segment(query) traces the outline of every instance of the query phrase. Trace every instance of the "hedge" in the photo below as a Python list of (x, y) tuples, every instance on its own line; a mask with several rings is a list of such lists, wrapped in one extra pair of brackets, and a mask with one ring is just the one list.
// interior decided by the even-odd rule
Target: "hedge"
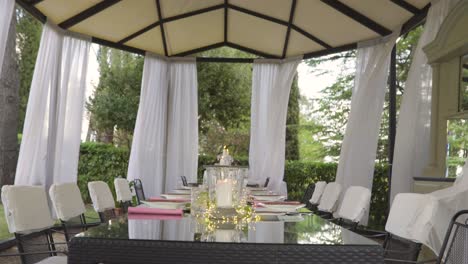
[[(88, 143), (81, 144), (78, 178), (78, 183), (84, 200), (88, 203), (91, 203), (87, 189), (87, 182), (92, 181), (101, 180), (108, 183), (115, 195), (113, 188), (113, 181), (115, 177), (126, 177), (129, 157), (129, 152), (127, 148), (119, 148), (108, 144)], [(285, 180), (288, 184), (288, 191), (289, 199), (299, 200), (309, 184), (320, 180), (329, 182), (334, 181), (337, 168), (337, 163), (306, 162), (300, 161), (286, 161), (285, 168)], [(376, 164), (371, 204), (371, 215), (369, 221), (369, 226), (375, 228), (381, 228), (384, 226), (386, 213), (388, 208), (388, 189), (387, 178), (388, 166)], [(203, 166), (216, 163), (216, 157), (200, 155), (198, 161), (199, 161), (198, 176), (200, 180), (203, 173)], [(248, 165), (248, 157), (236, 158), (236, 165)]]

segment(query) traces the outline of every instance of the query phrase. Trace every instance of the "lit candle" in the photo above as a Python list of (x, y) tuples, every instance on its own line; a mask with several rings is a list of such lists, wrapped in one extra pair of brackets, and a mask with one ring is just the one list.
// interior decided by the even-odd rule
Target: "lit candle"
[(216, 186), (216, 202), (218, 207), (232, 207), (232, 193), (233, 185), (231, 180), (229, 179), (226, 179), (222, 180), (218, 180)]

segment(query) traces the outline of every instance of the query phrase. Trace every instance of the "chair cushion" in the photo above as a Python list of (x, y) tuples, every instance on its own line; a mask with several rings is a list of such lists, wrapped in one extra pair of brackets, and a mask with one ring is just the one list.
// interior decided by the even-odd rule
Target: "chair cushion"
[(132, 194), (129, 186), (129, 182), (126, 179), (122, 178), (117, 178), (114, 180), (115, 192), (116, 190), (117, 201), (122, 202), (132, 201)]
[(341, 192), (342, 188), (340, 184), (335, 182), (332, 182), (327, 184), (320, 200), (320, 205), (319, 203), (318, 208), (320, 211), (332, 213), (336, 210), (337, 202), (339, 199)]
[(349, 220), (356, 223), (360, 222), (365, 214), (369, 210), (371, 194), (370, 190), (364, 187), (360, 186), (352, 186), (347, 189), (340, 207), (338, 211), (338, 217)]
[(41, 261), (36, 263), (37, 264), (67, 264), (67, 257), (65, 256), (54, 256), (45, 259)]
[(85, 206), (83, 201), (81, 195), (80, 191), (76, 183), (63, 183), (61, 184), (54, 184), (50, 187), (49, 192), (50, 197), (56, 213), (58, 218), (65, 221), (78, 216), (85, 213)]
[(409, 193), (401, 193), (396, 195), (393, 201), (386, 224), (385, 230), (390, 233), (406, 239), (415, 241), (414, 237), (411, 232), (410, 228), (414, 223), (423, 210), (425, 204), (431, 199), (427, 194)]
[(17, 232), (29, 232), (48, 228), (54, 225), (54, 221), (51, 217), (46, 194), (43, 186), (24, 186), (18, 185), (14, 186), (10, 185), (3, 185), (1, 196), (9, 231), (12, 233)]
[(314, 205), (319, 204), (320, 200), (320, 199), (327, 184), (325, 181), (320, 181), (315, 184), (315, 189), (310, 200), (309, 199), (310, 203)]
[(94, 209), (98, 212), (103, 212), (109, 209), (111, 209), (115, 208), (115, 204), (113, 196), (109, 187), (106, 182), (100, 181), (95, 181), (93, 182), (89, 182), (88, 184), (88, 188), (91, 199), (92, 200)]

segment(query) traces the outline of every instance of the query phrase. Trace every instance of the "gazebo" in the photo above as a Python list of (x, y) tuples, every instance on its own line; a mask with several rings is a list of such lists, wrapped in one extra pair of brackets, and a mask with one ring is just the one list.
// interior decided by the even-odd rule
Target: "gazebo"
[[(288, 195), (283, 181), (286, 109), (292, 80), (300, 60), (357, 49), (356, 79), (351, 104), (351, 110), (342, 147), (336, 179), (339, 188), (347, 189), (353, 185), (372, 190), (376, 146), (387, 85), (390, 97), (389, 156), (390, 166), (389, 183), (392, 188), (390, 201), (397, 193), (410, 192), (414, 176), (423, 176), (428, 167), (435, 167), (430, 176), (445, 166), (440, 165), (441, 139), (435, 139), (434, 131), (442, 131), (443, 127), (437, 125), (446, 105), (439, 106), (431, 101), (432, 70), (422, 48), (444, 33), (437, 34), (440, 27), (449, 32), (449, 27), (442, 23), (449, 13), (456, 17), (463, 17), (463, 11), (468, 8), (465, 0), (440, 0), (432, 3), (428, 0), (367, 0), (363, 1), (343, 0), (217, 0), (201, 1), (179, 0), (94, 0), (78, 1), (42, 0), (15, 0), (19, 5), (45, 24), (29, 101), (17, 171), (15, 185), (41, 185), (47, 187), (57, 183), (76, 182), (80, 121), (84, 105), (84, 82), (86, 75), (87, 55), (91, 42), (131, 52), (145, 56), (141, 97), (128, 172), (128, 180), (143, 180), (148, 195), (160, 195), (175, 188), (181, 175), (192, 181), (196, 179), (198, 144), (196, 62), (253, 63), (251, 134), (249, 160), (249, 183), (260, 183), (269, 178), (268, 191)], [(396, 124), (396, 56), (395, 45), (397, 38), (426, 21), (425, 30), (418, 45), (407, 83), (413, 86), (403, 100), (400, 112), (398, 135)], [(259, 58), (227, 58), (197, 57), (197, 53), (225, 46), (254, 54)], [(11, 6), (4, 9), (6, 22), (1, 27), (8, 28), (13, 0), (9, 0)], [(435, 252), (440, 249), (442, 237), (435, 242), (425, 240)], [(455, 47), (447, 56), (466, 51), (467, 43)], [(430, 63), (439, 63), (440, 58), (432, 54)], [(359, 223), (366, 224), (368, 208)], [(426, 52), (434, 52), (436, 44), (430, 44)], [(466, 115), (462, 110), (457, 109), (457, 115)], [(343, 195), (338, 195), (337, 200), (343, 200)], [(426, 115), (432, 110), (436, 115)]]

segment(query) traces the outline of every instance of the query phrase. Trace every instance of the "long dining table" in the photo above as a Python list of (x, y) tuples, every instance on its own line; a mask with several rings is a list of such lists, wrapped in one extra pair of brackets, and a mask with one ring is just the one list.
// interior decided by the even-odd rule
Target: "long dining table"
[(156, 216), (152, 215), (138, 216), (126, 214), (95, 227), (90, 228), (86, 231), (75, 236), (69, 243), (68, 264), (113, 263), (383, 263), (383, 250), (380, 244), (370, 239), (360, 235), (313, 214), (302, 214), (276, 219), (261, 220), (250, 223), (241, 229), (233, 228), (228, 225), (221, 225), (216, 230), (206, 233), (199, 228), (200, 220), (188, 214), (181, 216)]

